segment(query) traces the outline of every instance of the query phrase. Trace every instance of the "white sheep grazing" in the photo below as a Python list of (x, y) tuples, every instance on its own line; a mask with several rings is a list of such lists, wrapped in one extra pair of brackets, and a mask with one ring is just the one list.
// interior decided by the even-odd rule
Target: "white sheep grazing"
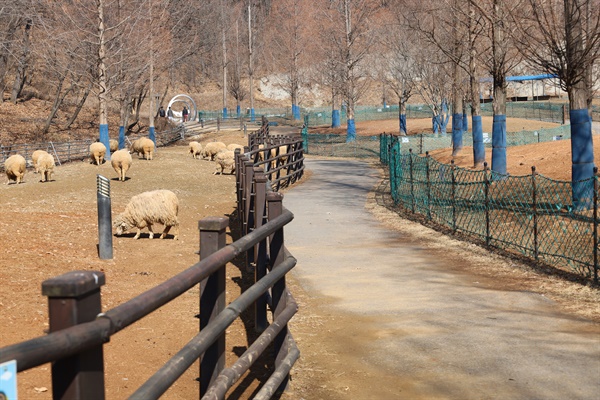
[(199, 142), (195, 141), (193, 141), (189, 143), (189, 152), (195, 160), (196, 159), (202, 157), (201, 155), (202, 151), (202, 146)]
[(6, 184), (8, 184), (11, 180), (15, 180), (17, 184), (23, 182), (23, 178), (26, 171), (26, 161), (24, 157), (18, 154), (15, 154), (6, 159), (4, 164), (5, 172), (9, 180)]
[(89, 151), (90, 149), (90, 156), (93, 162), (94, 164), (95, 162), (98, 166), (100, 165), (104, 162), (104, 158), (106, 153), (106, 146), (101, 142), (95, 142), (90, 145)]
[(35, 170), (35, 173), (38, 173), (39, 171), (38, 165), (38, 161), (41, 155), (45, 154), (49, 154), (44, 150), (37, 150), (33, 152), (31, 156), (33, 166)]
[(244, 146), (237, 144), (230, 144), (225, 148), (228, 150), (234, 151), (239, 148), (241, 153), (245, 152), (244, 151)]
[(109, 148), (111, 153), (113, 153), (117, 151), (119, 146), (119, 142), (115, 139), (110, 139), (109, 142)]
[(226, 150), (226, 146), (224, 143), (220, 142), (209, 142), (203, 147), (201, 155), (203, 159), (208, 157), (210, 161), (214, 161), (214, 158), (217, 153), (223, 150)]
[(155, 148), (154, 142), (151, 139), (144, 137), (138, 139), (133, 142), (130, 149), (131, 153), (135, 153), (139, 156), (141, 154), (143, 155), (144, 159), (149, 160), (153, 160), (153, 155)]
[(219, 174), (223, 175), (226, 168), (230, 168), (232, 176), (235, 172), (235, 155), (234, 151), (229, 150), (225, 150), (220, 152), (215, 155), (216, 170), (214, 173), (215, 175), (221, 173)]
[(39, 182), (46, 182), (50, 181), (52, 176), (54, 172), (55, 162), (54, 157), (46, 151), (44, 155), (43, 153), (39, 158), (37, 164), (39, 172), (42, 176)]
[(152, 230), (152, 224), (160, 223), (164, 225), (164, 229), (160, 237), (161, 239), (165, 238), (172, 226), (175, 228), (174, 239), (178, 241), (179, 229), (178, 213), (179, 203), (177, 196), (172, 191), (166, 190), (155, 190), (146, 192), (133, 196), (123, 212), (115, 217), (113, 226), (116, 230), (116, 235), (119, 236), (132, 228), (136, 228), (137, 232), (134, 239), (138, 239), (143, 228), (148, 227), (150, 240), (155, 236)]
[(119, 181), (126, 181), (126, 174), (132, 164), (132, 158), (129, 150), (125, 149), (121, 149), (116, 151), (111, 157), (111, 164), (114, 170), (117, 172)]

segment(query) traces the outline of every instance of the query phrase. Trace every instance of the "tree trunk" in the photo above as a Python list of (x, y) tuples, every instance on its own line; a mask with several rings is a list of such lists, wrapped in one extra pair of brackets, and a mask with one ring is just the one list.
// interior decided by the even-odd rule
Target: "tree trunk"
[(20, 57), (17, 64), (17, 68), (12, 90), (11, 95), (11, 103), (16, 104), (17, 100), (21, 93), (24, 86), (26, 73), (28, 64), (30, 39), (30, 32), (32, 21), (28, 18), (25, 23), (23, 41), (23, 45)]
[(73, 123), (74, 123), (77, 118), (79, 113), (82, 109), (84, 104), (88, 97), (91, 90), (92, 84), (90, 83), (85, 89), (82, 97), (77, 105), (75, 110), (73, 114), (67, 123), (64, 127), (64, 129), (69, 129)]

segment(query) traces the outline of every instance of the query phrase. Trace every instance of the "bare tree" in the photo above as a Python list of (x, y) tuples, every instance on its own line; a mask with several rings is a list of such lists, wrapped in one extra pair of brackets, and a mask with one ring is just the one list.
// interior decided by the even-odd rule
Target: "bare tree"
[(299, 105), (301, 88), (306, 84), (306, 61), (307, 49), (310, 45), (311, 31), (307, 29), (306, 22), (313, 19), (310, 14), (313, 9), (308, 0), (284, 0), (275, 4), (269, 17), (274, 23), (269, 24), (269, 41), (274, 68), (283, 73), (283, 81), (279, 84), (280, 88), (290, 95), (293, 118), (297, 120), (300, 119), (300, 109)]
[(355, 116), (355, 105), (364, 92), (367, 73), (367, 67), (363, 64), (366, 56), (369, 52), (374, 40), (371, 30), (372, 26), (371, 18), (381, 10), (381, 2), (372, 0), (332, 0), (326, 16), (328, 20), (327, 27), (328, 42), (330, 41), (335, 52), (335, 60), (341, 66), (333, 70), (342, 72), (340, 91), (345, 102), (347, 122), (347, 142), (355, 141), (356, 137)]
[(550, 74), (557, 76), (563, 88), (568, 93), (570, 110), (573, 194), (573, 203), (582, 205), (589, 204), (592, 196), (591, 184), (580, 182), (594, 176), (594, 160), (591, 121), (591, 104), (593, 96), (593, 76), (594, 66), (600, 58), (600, 7), (597, 0), (526, 0), (524, 9), (519, 14), (513, 13), (513, 18), (518, 29), (514, 36), (516, 43), (528, 62)]
[(235, 47), (236, 49), (234, 57), (234, 61), (231, 67), (232, 72), (228, 75), (229, 79), (229, 92), (236, 101), (236, 111), (239, 118), (241, 111), (241, 104), (248, 94), (246, 88), (242, 83), (242, 73), (244, 53), (242, 51), (246, 46), (240, 46), (241, 42), (239, 31), (239, 18), (236, 22), (236, 34)]

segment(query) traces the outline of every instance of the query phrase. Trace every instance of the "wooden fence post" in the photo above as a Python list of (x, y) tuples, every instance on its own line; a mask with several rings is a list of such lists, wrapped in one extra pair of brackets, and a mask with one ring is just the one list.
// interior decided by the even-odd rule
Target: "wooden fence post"
[[(254, 229), (261, 227), (264, 222), (266, 207), (266, 186), (267, 178), (261, 168), (259, 167), (254, 169), (255, 178), (254, 181), (255, 188), (254, 215)], [(255, 264), (254, 273), (255, 277), (254, 282), (257, 282), (266, 275), (267, 246), (266, 238), (254, 246), (254, 258)], [(262, 332), (268, 327), (267, 314), (267, 303), (266, 296), (264, 295), (257, 299), (254, 305), (255, 311), (255, 332)]]
[[(224, 265), (200, 283), (200, 311), (199, 315), (200, 323), (200, 330), (204, 329), (225, 307), (226, 266)], [(226, 229), (228, 225), (228, 219), (221, 217), (208, 217), (199, 221), (198, 226), (200, 233), (200, 261), (222, 248), (226, 246)], [(223, 332), (215, 342), (205, 352), (200, 363), (200, 397), (204, 395), (212, 382), (225, 367), (225, 332)]]
[[(101, 300), (100, 287), (105, 284), (105, 276), (103, 272), (95, 271), (72, 271), (47, 280), (42, 283), (42, 294), (48, 297), (49, 311), (49, 333), (54, 332), (83, 323), (94, 321), (101, 312)], [(102, 345), (97, 347), (57, 361), (52, 364), (52, 391), (54, 400), (101, 400), (105, 399), (103, 355)]]
[[(277, 268), (285, 259), (284, 248), (284, 230), (281, 228), (270, 236), (269, 255), (271, 270)], [(290, 351), (289, 341), (291, 340), (287, 324), (275, 338), (274, 342), (275, 364), (275, 370), (284, 363), (284, 360)], [(272, 288), (272, 308), (274, 311), (273, 319), (275, 319), (283, 312), (287, 305), (286, 297), (287, 293), (285, 275), (280, 280), (275, 283)], [(283, 194), (276, 192), (270, 192), (267, 194), (268, 210), (268, 219), (272, 220), (282, 215), (283, 209), (282, 202), (283, 198)], [(286, 389), (289, 381), (289, 373), (283, 380), (277, 391), (282, 392)]]

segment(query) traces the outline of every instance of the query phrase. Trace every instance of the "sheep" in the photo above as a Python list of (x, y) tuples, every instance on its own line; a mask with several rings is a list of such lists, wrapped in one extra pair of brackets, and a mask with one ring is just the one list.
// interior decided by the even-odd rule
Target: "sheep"
[(39, 182), (46, 182), (50, 181), (52, 176), (54, 172), (55, 162), (54, 158), (50, 153), (45, 152), (39, 157), (37, 165), (39, 172), (42, 176)]
[(199, 157), (203, 157), (201, 156), (202, 150), (202, 146), (199, 142), (195, 141), (193, 141), (189, 143), (189, 152), (191, 153), (193, 158), (195, 159)]
[(106, 153), (106, 146), (101, 142), (95, 142), (90, 145), (89, 151), (90, 149), (90, 156), (92, 160), (92, 163), (96, 163), (98, 166), (102, 164), (104, 162), (104, 158)]
[(154, 142), (151, 139), (144, 137), (138, 139), (133, 142), (130, 149), (131, 153), (135, 153), (139, 156), (141, 154), (143, 155), (144, 159), (149, 160), (153, 160), (153, 155), (155, 148)]
[(225, 168), (230, 168), (232, 176), (235, 172), (235, 152), (230, 150), (226, 150), (218, 153), (215, 156), (216, 172), (215, 170), (214, 175), (219, 174), (223, 175)]
[(119, 181), (126, 181), (126, 174), (132, 163), (132, 158), (128, 149), (122, 149), (117, 151), (112, 155), (111, 160), (111, 164), (114, 170), (117, 172)]
[(205, 145), (202, 150), (201, 154), (202, 158), (206, 158), (208, 157), (210, 161), (214, 161), (214, 158), (217, 153), (223, 150), (226, 150), (226, 146), (224, 143), (220, 142), (210, 142)]
[(9, 180), (6, 184), (8, 184), (11, 180), (15, 180), (17, 184), (22, 183), (24, 175), (26, 171), (26, 161), (24, 157), (18, 154), (15, 154), (6, 159), (4, 164), (5, 172)]
[(41, 155), (45, 154), (49, 154), (44, 150), (36, 150), (32, 153), (31, 157), (33, 166), (35, 170), (35, 173), (38, 173), (39, 171), (38, 165), (38, 161)]
[(175, 227), (174, 240), (178, 240), (179, 230), (178, 212), (179, 206), (179, 202), (177, 196), (172, 191), (166, 190), (156, 190), (146, 192), (133, 196), (123, 212), (117, 215), (114, 220), (113, 226), (116, 230), (116, 235), (119, 236), (125, 232), (133, 228), (138, 229), (134, 239), (139, 239), (142, 228), (148, 227), (150, 240), (155, 236), (152, 230), (152, 224), (159, 223), (165, 226), (160, 238), (164, 239), (172, 227)]
[(109, 148), (111, 153), (113, 153), (117, 151), (119, 146), (119, 142), (115, 139), (110, 139), (109, 142)]
[(241, 153), (243, 153), (244, 149), (244, 146), (237, 144), (230, 144), (226, 146), (226, 149), (229, 150), (234, 151), (239, 148)]

